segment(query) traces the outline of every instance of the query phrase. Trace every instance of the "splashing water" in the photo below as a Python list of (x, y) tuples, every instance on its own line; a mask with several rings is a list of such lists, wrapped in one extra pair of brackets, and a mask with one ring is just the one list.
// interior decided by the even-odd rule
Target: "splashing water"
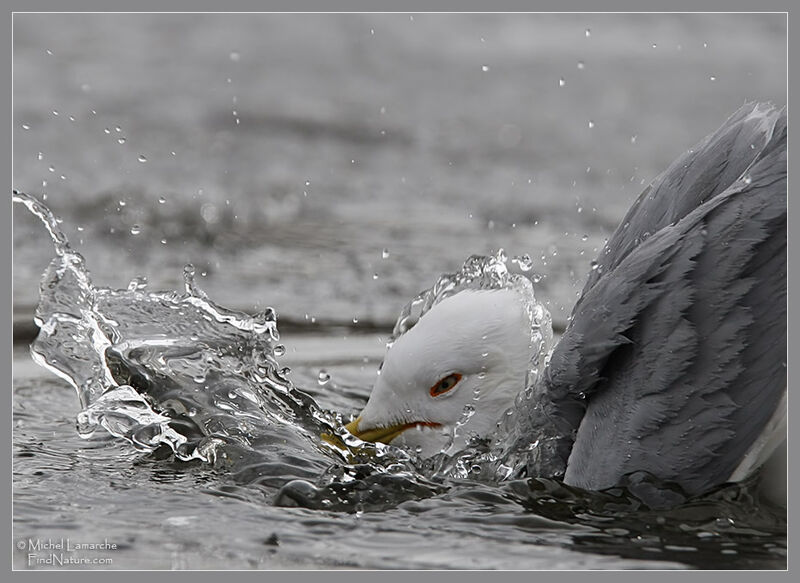
[[(353, 453), (378, 461), (403, 452), (385, 445), (361, 442), (346, 433), (338, 415), (321, 409), (310, 396), (293, 386), (275, 358), (285, 350), (280, 344), (276, 315), (272, 307), (252, 316), (216, 305), (196, 284), (191, 264), (184, 269), (185, 293), (147, 291), (139, 279), (123, 290), (94, 287), (81, 255), (73, 250), (51, 212), (33, 197), (15, 191), (13, 200), (24, 205), (45, 224), (57, 253), (43, 276), (35, 321), (41, 330), (31, 349), (34, 360), (75, 387), (83, 410), (78, 414), (78, 432), (88, 439), (100, 428), (131, 443), (135, 448), (146, 453), (165, 446), (180, 460), (200, 460), (236, 471), (248, 467), (248, 474), (262, 481), (270, 481), (264, 474), (281, 463), (282, 477), (317, 478), (332, 462), (353, 459)], [(276, 453), (274, 443), (289, 443), (311, 458), (293, 467), (290, 446)], [(344, 451), (320, 439), (321, 434), (339, 435), (352, 450)], [(374, 469), (382, 472), (383, 466), (376, 462)]]

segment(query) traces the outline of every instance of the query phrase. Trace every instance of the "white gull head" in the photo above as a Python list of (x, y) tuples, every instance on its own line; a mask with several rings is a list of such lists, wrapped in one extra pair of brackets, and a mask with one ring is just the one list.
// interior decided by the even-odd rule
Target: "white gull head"
[[(498, 289), (465, 289), (441, 300), (428, 310), (411, 329), (401, 335), (387, 349), (381, 370), (367, 404), (357, 419), (347, 425), (348, 431), (362, 440), (389, 443), (415, 451), (422, 457), (429, 457), (451, 448), (462, 449), (474, 438), (492, 437), (504, 412), (513, 405), (516, 395), (526, 386), (532, 361), (540, 362), (537, 353), (549, 345), (538, 340), (543, 337), (530, 311), (532, 298), (519, 289), (502, 288)], [(549, 314), (536, 304), (544, 313), (549, 332)]]

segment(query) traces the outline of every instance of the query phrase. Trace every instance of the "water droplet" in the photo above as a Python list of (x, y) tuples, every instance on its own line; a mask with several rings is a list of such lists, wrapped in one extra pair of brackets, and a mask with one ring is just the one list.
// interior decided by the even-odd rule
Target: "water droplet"
[(148, 283), (147, 279), (144, 275), (139, 277), (136, 277), (132, 279), (128, 286), (128, 291), (134, 291), (141, 290), (146, 288)]
[(51, 172), (55, 172), (55, 167), (52, 165), (51, 164), (48, 168), (49, 171)]
[(709, 78), (711, 82), (716, 81), (717, 77), (713, 75)]
[(372, 277), (373, 280), (375, 280), (379, 279), (379, 275), (378, 273), (374, 273)]
[(108, 134), (112, 133), (111, 132), (110, 128), (107, 127), (103, 129), (104, 133)]
[(387, 259), (390, 255), (389, 250), (386, 248), (385, 247), (382, 251), (381, 255), (383, 259)]
[(591, 31), (588, 27), (585, 31), (585, 37), (587, 37), (587, 38), (591, 36)]
[(141, 227), (138, 225), (133, 225), (130, 230), (130, 233), (133, 235), (138, 235), (141, 231)]
[(330, 375), (325, 369), (321, 369), (318, 374), (318, 384), (322, 386), (326, 385), (330, 380)]
[(218, 209), (215, 204), (210, 203), (206, 203), (201, 206), (201, 215), (205, 222), (211, 224), (218, 222), (220, 214)]
[(166, 239), (162, 239), (160, 240), (161, 244), (165, 245), (167, 244), (167, 240)]
[(160, 196), (162, 197), (159, 197), (158, 202), (160, 204), (165, 204), (166, 202), (166, 198), (164, 196)]
[(589, 235), (585, 234), (581, 237), (582, 242), (583, 240), (584, 242), (588, 240), (588, 236)]
[(23, 130), (29, 130), (31, 126), (28, 124), (22, 124), (21, 126)]
[(752, 180), (751, 176), (748, 175), (742, 178), (743, 182), (748, 185), (751, 184)]
[(76, 118), (72, 115), (70, 115), (68, 119), (69, 119), (69, 120), (74, 122)]
[(490, 68), (486, 65), (483, 65), (481, 68), (483, 72), (488, 72)]
[(280, 357), (284, 355), (286, 351), (285, 346), (280, 344), (278, 344), (273, 348), (273, 352), (275, 356)]
[(592, 120), (589, 120), (588, 122), (588, 126), (590, 129), (594, 128), (595, 124)]
[(653, 43), (652, 46), (653, 49), (656, 49), (657, 48), (657, 44), (655, 43)]
[(637, 139), (637, 135), (633, 135), (632, 137), (631, 135), (630, 142), (631, 144), (635, 144)]
[(232, 51), (229, 56), (230, 60), (234, 62), (238, 62), (239, 61), (241, 57), (240, 53), (236, 52), (237, 51)]
[(38, 152), (37, 157), (37, 158), (39, 161), (43, 160), (44, 156), (45, 155), (41, 152)]
[(599, 269), (599, 265), (596, 261), (592, 261), (590, 264), (590, 267), (592, 271), (595, 271)]
[(359, 323), (357, 322), (359, 321), (357, 316), (355, 316), (352, 318), (352, 322), (355, 324)]
[(59, 112), (57, 110), (53, 110), (52, 113), (55, 116), (59, 116)]
[(124, 144), (126, 142), (126, 138), (125, 137), (121, 137), (116, 141), (120, 144)]
[(141, 154), (138, 156), (138, 160), (140, 163), (144, 163), (147, 162), (147, 159), (145, 155)]
[(578, 61), (577, 66), (577, 67), (579, 70), (583, 70), (585, 67), (585, 63), (582, 61)]
[(120, 133), (122, 130), (121, 126), (117, 125), (116, 127), (115, 125), (115, 131), (118, 133)]
[(511, 262), (513, 263), (517, 263), (522, 271), (526, 272), (530, 270), (533, 265), (533, 261), (529, 254), (522, 254), (524, 255), (512, 257)]
[(559, 87), (561, 87), (565, 86), (565, 80), (562, 76), (559, 80), (558, 85), (559, 83)]

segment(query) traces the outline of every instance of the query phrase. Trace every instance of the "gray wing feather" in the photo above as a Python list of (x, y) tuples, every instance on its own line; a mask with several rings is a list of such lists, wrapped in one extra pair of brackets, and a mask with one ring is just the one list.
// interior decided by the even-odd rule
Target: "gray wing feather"
[[(602, 254), (603, 267), (592, 275), (542, 378), (528, 401), (521, 403), (517, 433), (544, 430), (559, 436), (551, 454), (559, 457), (566, 483), (594, 490), (615, 486), (629, 472), (646, 470), (660, 479), (677, 482), (689, 493), (699, 493), (726, 481), (779, 405), (786, 383), (786, 112), (752, 104), (737, 112), (722, 128), (673, 165), (634, 205)], [(539, 460), (528, 471), (542, 470)]]

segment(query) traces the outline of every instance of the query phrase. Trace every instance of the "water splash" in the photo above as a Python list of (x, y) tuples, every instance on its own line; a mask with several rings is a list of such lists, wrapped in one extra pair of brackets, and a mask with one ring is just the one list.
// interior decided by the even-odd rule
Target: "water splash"
[(41, 330), (31, 349), (34, 360), (75, 387), (82, 407), (78, 420), (79, 434), (90, 438), (99, 427), (132, 443), (136, 448), (147, 452), (166, 445), (179, 460), (209, 459), (209, 443), (225, 442), (250, 447), (254, 441), (291, 426), (291, 434), (316, 443), (321, 432), (333, 432), (337, 420), (317, 406), (313, 399), (293, 386), (275, 358), (279, 337), (276, 314), (270, 307), (252, 316), (216, 305), (196, 284), (191, 265), (184, 270), (185, 293), (146, 291), (143, 278), (120, 290), (94, 286), (82, 256), (72, 249), (53, 214), (34, 197), (15, 191), (12, 199), (28, 208), (46, 226), (57, 253), (43, 276), (35, 321)]
[[(271, 489), (277, 505), (297, 505), (295, 497), (314, 509), (342, 506), (341, 484), (358, 480), (365, 492), (351, 498), (353, 504), (372, 509), (394, 505), (412, 496), (420, 499), (434, 494), (438, 488), (415, 472), (412, 456), (394, 446), (364, 442), (347, 433), (340, 414), (322, 409), (309, 394), (294, 386), (287, 377), (289, 370), (277, 361), (287, 351), (280, 341), (276, 313), (271, 307), (252, 315), (218, 306), (197, 284), (195, 266), (186, 264), (183, 273), (185, 291), (148, 291), (145, 278), (136, 278), (124, 289), (94, 287), (82, 256), (72, 249), (53, 214), (34, 197), (15, 191), (12, 200), (25, 206), (45, 224), (57, 252), (42, 279), (35, 319), (40, 331), (30, 350), (35, 361), (75, 387), (82, 408), (77, 417), (78, 435), (88, 439), (101, 430), (125, 440), (140, 452), (166, 451), (178, 461), (200, 460), (222, 470), (238, 485)], [(377, 506), (369, 501), (377, 496), (383, 501)], [(319, 381), (330, 379), (326, 372)]]

